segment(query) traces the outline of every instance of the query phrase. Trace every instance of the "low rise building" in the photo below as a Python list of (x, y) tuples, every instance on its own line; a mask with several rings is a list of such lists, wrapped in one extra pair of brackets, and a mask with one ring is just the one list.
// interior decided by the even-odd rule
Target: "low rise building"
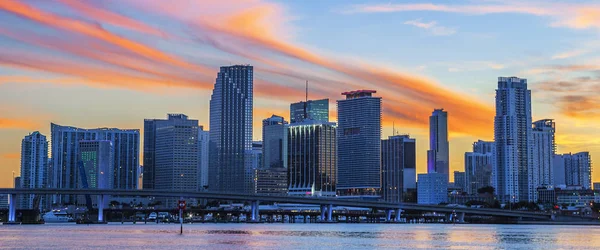
[(448, 175), (443, 173), (430, 173), (426, 174), (419, 174), (417, 182), (417, 204), (427, 204), (436, 205), (442, 203), (446, 203), (448, 200)]

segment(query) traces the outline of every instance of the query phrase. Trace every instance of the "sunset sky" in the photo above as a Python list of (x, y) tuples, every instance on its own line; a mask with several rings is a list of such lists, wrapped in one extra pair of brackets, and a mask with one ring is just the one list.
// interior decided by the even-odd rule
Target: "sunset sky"
[[(208, 104), (219, 65), (252, 64), (255, 70), (254, 139), (261, 139), (260, 121), (274, 113), (289, 118), (289, 103), (304, 100), (304, 82), (310, 81), (310, 98), (329, 98), (331, 102), (331, 119), (336, 121), (335, 100), (342, 98), (341, 92), (358, 89), (374, 89), (383, 99), (383, 136), (392, 135), (392, 123), (400, 133), (408, 133), (417, 139), (417, 172), (425, 172), (429, 116), (434, 108), (444, 108), (449, 114), (451, 171), (464, 171), (464, 151), (470, 151), (474, 140), (493, 140), (494, 95), (498, 76), (515, 76), (528, 79), (532, 95), (533, 119), (555, 119), (557, 126), (557, 153), (591, 151), (592, 161), (600, 156), (600, 6), (597, 1), (544, 1), (524, 3), (520, 1), (315, 1), (217, 0), (54, 0), (1, 0), (0, 5), (0, 187), (12, 187), (12, 171), (19, 175), (21, 139), (30, 132), (39, 131), (50, 139), (50, 123), (88, 128), (111, 127), (143, 130), (143, 118), (165, 118), (167, 113), (184, 113), (208, 127)], [(593, 171), (594, 181), (600, 181), (600, 171)]]

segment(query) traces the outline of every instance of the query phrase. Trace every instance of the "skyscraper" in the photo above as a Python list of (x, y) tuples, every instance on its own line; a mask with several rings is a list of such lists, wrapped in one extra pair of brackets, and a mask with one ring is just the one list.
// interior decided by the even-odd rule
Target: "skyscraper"
[(294, 103), (290, 104), (290, 122), (293, 123), (301, 122), (306, 119), (310, 119), (320, 121), (329, 122), (329, 99), (323, 99), (319, 100), (311, 100)]
[(248, 65), (236, 65), (227, 67), (221, 67), (217, 76), (210, 102), (209, 182), (209, 189), (213, 191), (224, 192), (250, 193), (254, 190), (249, 190), (250, 184), (253, 180), (247, 178), (246, 172), (248, 162), (246, 158), (251, 157), (252, 146), (253, 96), (253, 67)]
[(403, 192), (407, 189), (404, 181), (412, 182), (411, 180), (411, 176), (404, 176), (407, 175), (412, 175), (412, 179), (417, 179), (414, 171), (415, 163), (415, 139), (411, 138), (407, 135), (398, 135), (394, 136), (391, 136), (387, 139), (381, 141), (381, 162), (382, 174), (381, 178), (382, 182), (382, 199), (389, 202), (403, 202)]
[[(108, 128), (86, 129), (51, 124), (51, 138), (52, 172), (48, 181), (50, 187), (57, 188), (77, 188), (77, 179), (80, 177), (78, 167), (79, 141), (86, 140), (107, 140), (112, 142), (113, 146), (113, 165), (114, 169), (113, 180), (113, 188), (118, 189), (137, 189), (138, 180), (137, 171), (139, 165), (139, 130), (135, 129), (123, 130), (115, 128)], [(67, 196), (55, 197), (54, 203), (74, 202), (73, 196), (65, 195)]]
[[(47, 182), (47, 172), (46, 174), (48, 159), (48, 142), (45, 136), (37, 131), (23, 137), (21, 148), (21, 169), (20, 188), (46, 188)], [(40, 201), (37, 207), (34, 207), (34, 195), (22, 195), (19, 199), (18, 207), (22, 209), (40, 209), (44, 207), (45, 199)]]
[(287, 123), (282, 116), (279, 116), (274, 115), (269, 118), (263, 120), (262, 126), (263, 150), (263, 159), (264, 165), (260, 168), (283, 168), (287, 167), (287, 161), (286, 157), (287, 151)]
[(448, 113), (442, 109), (435, 109), (430, 117), (430, 149), (427, 154), (428, 166), (428, 173), (442, 173), (448, 175), (449, 173), (449, 153), (448, 130)]
[(555, 143), (555, 123), (550, 119), (543, 119), (545, 120), (540, 120), (533, 123), (532, 131), (532, 135), (534, 143), (533, 148), (533, 165), (538, 174), (538, 182), (540, 186), (551, 186), (554, 184), (553, 165), (555, 152), (556, 148)]
[(202, 126), (199, 126), (198, 131), (198, 140), (199, 166), (198, 176), (199, 184), (199, 190), (203, 190), (207, 189), (208, 185), (209, 171), (209, 135), (210, 135), (209, 131), (204, 130)]
[(592, 173), (591, 158), (589, 152), (580, 152), (573, 154), (569, 153), (560, 155), (556, 155), (554, 163), (556, 168), (561, 168), (564, 175), (560, 177), (564, 177), (564, 182), (561, 180), (556, 181), (558, 185), (563, 184), (569, 186), (581, 186), (586, 189), (592, 189)]
[[(104, 189), (112, 189), (114, 185), (113, 180), (114, 182), (114, 159), (113, 155), (114, 150), (112, 142), (108, 140), (81, 140), (79, 143), (79, 160), (83, 167), (84, 173), (79, 173), (77, 188)], [(85, 205), (86, 201), (84, 196), (77, 196), (77, 205)], [(99, 196), (91, 199), (93, 205), (97, 205)], [(108, 205), (108, 201), (109, 197), (104, 197), (104, 202), (105, 206)]]
[(263, 145), (262, 141), (252, 141), (252, 148), (246, 155), (245, 159), (246, 163), (244, 165), (244, 180), (249, 180), (244, 183), (245, 187), (243, 188), (248, 191), (248, 193), (256, 193), (257, 187), (257, 170), (262, 168), (263, 164)]
[(337, 175), (336, 146), (336, 127), (335, 123), (311, 120), (304, 120), (303, 122), (290, 124), (288, 134), (288, 163), (289, 195), (302, 196), (336, 196)]
[(484, 187), (493, 185), (492, 180), (492, 173), (494, 161), (493, 160), (494, 142), (490, 142), (479, 140), (473, 144), (473, 152), (466, 152), (465, 155), (465, 192), (472, 194), (476, 194), (478, 189)]
[(531, 129), (531, 91), (527, 89), (527, 80), (514, 77), (498, 77), (498, 88), (496, 91), (496, 114), (494, 122), (494, 135), (496, 151), (495, 161), (496, 161), (495, 167), (496, 189), (499, 199), (503, 201), (536, 201), (536, 191), (538, 174), (533, 165), (533, 139)]
[(337, 189), (340, 196), (351, 198), (358, 198), (377, 199), (380, 197), (381, 179), (381, 97), (373, 97), (374, 90), (358, 90), (341, 93), (346, 96), (346, 99), (337, 101), (338, 115), (338, 128), (337, 132), (338, 154), (338, 180)]

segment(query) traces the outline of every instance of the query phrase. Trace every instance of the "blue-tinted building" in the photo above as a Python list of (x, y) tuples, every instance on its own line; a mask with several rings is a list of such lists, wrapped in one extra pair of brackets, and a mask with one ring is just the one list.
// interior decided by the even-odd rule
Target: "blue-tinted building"
[[(47, 184), (48, 144), (46, 137), (37, 131), (23, 137), (21, 148), (21, 171), (20, 188), (46, 188)], [(34, 207), (34, 195), (23, 195), (19, 198), (20, 202), (18, 207), (22, 209), (40, 209), (44, 207), (45, 199), (41, 199), (37, 207)]]
[(247, 177), (246, 170), (251, 168), (244, 165), (252, 163), (245, 158), (252, 157), (253, 85), (253, 67), (249, 65), (235, 65), (231, 66), (221, 67), (217, 76), (210, 102), (210, 128), (209, 151), (209, 187), (211, 191), (223, 192), (254, 193), (253, 180)]
[(415, 148), (415, 139), (411, 138), (407, 135), (398, 135), (394, 136), (390, 136), (388, 139), (381, 141), (381, 162), (382, 196), (383, 200), (391, 202), (402, 202), (404, 199), (403, 195), (407, 188), (416, 188), (416, 178), (415, 167), (416, 163)]
[(435, 109), (430, 117), (430, 149), (427, 154), (428, 168), (428, 173), (442, 173), (448, 175), (449, 173), (449, 153), (448, 130), (448, 113), (442, 109)]
[(337, 188), (338, 194), (342, 197), (357, 198), (378, 199), (381, 195), (381, 101), (381, 97), (375, 97), (371, 95), (377, 91), (371, 90), (358, 90), (341, 93), (347, 97), (345, 99), (337, 101), (338, 114), (338, 123), (337, 138), (338, 148), (337, 152), (338, 156), (338, 181)]
[(294, 103), (290, 105), (290, 122), (293, 123), (301, 122), (307, 119), (316, 120), (318, 121), (329, 122), (329, 99), (323, 99), (319, 100), (311, 100)]

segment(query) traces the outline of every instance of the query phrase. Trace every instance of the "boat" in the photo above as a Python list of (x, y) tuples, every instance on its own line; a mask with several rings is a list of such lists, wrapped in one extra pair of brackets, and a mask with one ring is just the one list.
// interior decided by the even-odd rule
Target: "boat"
[(42, 217), (45, 223), (59, 223), (74, 222), (74, 219), (65, 211), (57, 210), (53, 210), (44, 214)]

